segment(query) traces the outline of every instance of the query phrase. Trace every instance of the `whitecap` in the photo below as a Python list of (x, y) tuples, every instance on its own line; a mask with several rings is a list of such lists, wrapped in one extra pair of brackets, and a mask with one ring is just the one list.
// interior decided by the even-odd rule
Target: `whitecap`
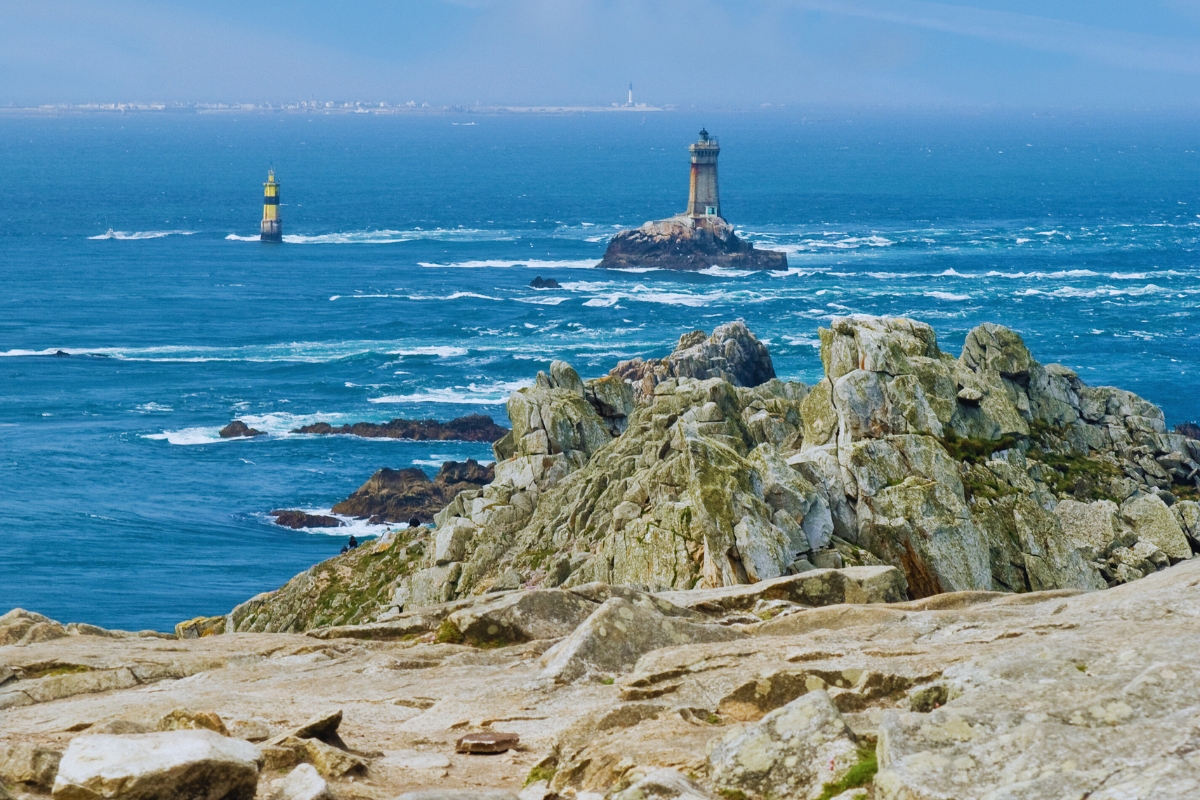
[(111, 230), (103, 234), (88, 237), (89, 240), (142, 240), (163, 238), (168, 236), (177, 235), (187, 236), (195, 234), (197, 231), (181, 230), (153, 231), (123, 232)]
[(940, 291), (931, 291), (924, 293), (926, 297), (949, 301), (965, 301), (971, 299), (969, 294), (958, 294)]
[(229, 241), (243, 241), (247, 242), (256, 241), (254, 242), (261, 241), (261, 236), (243, 236), (231, 233), (224, 238)]
[(402, 395), (387, 395), (376, 398), (370, 398), (369, 402), (383, 404), (418, 403), (500, 405), (505, 403), (512, 392), (532, 385), (532, 381), (523, 381), (499, 382), (487, 385), (470, 384), (463, 386), (430, 389)]
[(446, 358), (466, 355), (468, 351), (466, 347), (448, 346), (427, 346), (388, 351), (387, 355), (408, 356), (427, 356), (431, 355)]
[(149, 402), (147, 403), (136, 406), (135, 410), (142, 413), (167, 412), (172, 412), (174, 409), (170, 406), (153, 402)]
[(517, 302), (540, 305), (555, 306), (564, 302), (569, 298), (561, 296), (556, 297), (532, 298), (516, 298)]
[(749, 276), (755, 274), (755, 270), (740, 270), (722, 267), (714, 265), (702, 270), (697, 271), (701, 274), (718, 277), (731, 277), (733, 278)]
[(599, 262), (592, 260), (544, 260), (528, 259), (520, 260), (486, 259), (450, 263), (418, 262), (420, 267), (433, 268), (466, 268), (470, 269), (485, 268), (512, 268), (516, 267), (532, 269), (589, 269), (597, 266)]

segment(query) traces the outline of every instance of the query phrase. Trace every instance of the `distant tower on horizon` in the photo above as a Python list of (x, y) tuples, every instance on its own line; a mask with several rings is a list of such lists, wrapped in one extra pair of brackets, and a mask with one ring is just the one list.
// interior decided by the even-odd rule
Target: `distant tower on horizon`
[(709, 136), (707, 130), (702, 129), (699, 134), (699, 140), (688, 147), (691, 157), (689, 202), (686, 215), (694, 220), (709, 217), (721, 217), (718, 183), (717, 161), (720, 150), (718, 140)]
[(267, 242), (282, 242), (282, 221), (279, 214), (279, 185), (275, 179), (273, 168), (269, 171), (268, 180), (264, 185), (264, 200), (263, 215), (260, 228), (260, 240)]
[(629, 85), (627, 105), (632, 106), (633, 104), (633, 85), (631, 81)]

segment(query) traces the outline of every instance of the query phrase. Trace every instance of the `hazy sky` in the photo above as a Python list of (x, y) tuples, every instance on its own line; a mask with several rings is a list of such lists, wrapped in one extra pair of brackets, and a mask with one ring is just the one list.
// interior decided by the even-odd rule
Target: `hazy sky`
[(639, 102), (750, 108), (761, 104), (1086, 107), (1150, 108), (1200, 105), (1200, 0), (976, 0), (967, 3), (908, 0), (363, 0), (336, 3), (313, 0), (209, 0), (198, 2), (119, 0), (0, 0), (0, 104), (136, 101), (280, 101), (315, 99), (443, 103), (606, 104), (623, 99), (631, 79)]

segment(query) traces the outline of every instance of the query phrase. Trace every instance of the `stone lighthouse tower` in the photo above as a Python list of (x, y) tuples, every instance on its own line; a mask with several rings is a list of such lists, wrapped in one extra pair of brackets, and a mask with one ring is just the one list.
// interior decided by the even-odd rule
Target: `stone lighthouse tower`
[(282, 222), (279, 212), (279, 185), (275, 179), (273, 168), (268, 173), (268, 180), (264, 185), (264, 201), (263, 216), (260, 228), (260, 241), (278, 242), (282, 241)]
[(711, 138), (706, 130), (702, 129), (699, 135), (699, 140), (689, 146), (691, 157), (690, 188), (689, 199), (686, 215), (694, 220), (721, 216), (718, 185), (717, 161), (720, 150), (719, 143), (715, 138)]

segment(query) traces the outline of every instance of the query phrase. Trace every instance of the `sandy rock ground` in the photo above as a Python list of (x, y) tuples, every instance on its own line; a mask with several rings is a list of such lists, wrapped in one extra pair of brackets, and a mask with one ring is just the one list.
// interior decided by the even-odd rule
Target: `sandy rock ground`
[[(1190, 560), (1132, 583), (1092, 594), (1060, 591), (1015, 595), (966, 591), (901, 603), (827, 606), (740, 627), (749, 635), (734, 641), (667, 647), (645, 654), (631, 670), (613, 679), (560, 684), (541, 676), (550, 639), (488, 650), (450, 644), (317, 639), (299, 634), (237, 634), (182, 640), (74, 635), (36, 643), (0, 647), (0, 674), (20, 674), (0, 685), (0, 746), (31, 742), (62, 752), (72, 738), (120, 720), (153, 724), (177, 708), (217, 712), (233, 737), (266, 740), (330, 710), (344, 711), (339, 736), (370, 765), (367, 774), (329, 782), (338, 798), (388, 798), (416, 789), (493, 788), (519, 792), (534, 768), (561, 796), (620, 790), (657, 767), (672, 767), (712, 792), (709, 750), (804, 694), (823, 689), (862, 747), (875, 748), (879, 771), (870, 789), (876, 798), (1177, 798), (1200, 797), (1200, 561)], [(518, 733), (521, 746), (501, 755), (456, 754), (455, 740), (474, 730)], [(267, 770), (260, 781), (260, 798), (284, 772)]]

